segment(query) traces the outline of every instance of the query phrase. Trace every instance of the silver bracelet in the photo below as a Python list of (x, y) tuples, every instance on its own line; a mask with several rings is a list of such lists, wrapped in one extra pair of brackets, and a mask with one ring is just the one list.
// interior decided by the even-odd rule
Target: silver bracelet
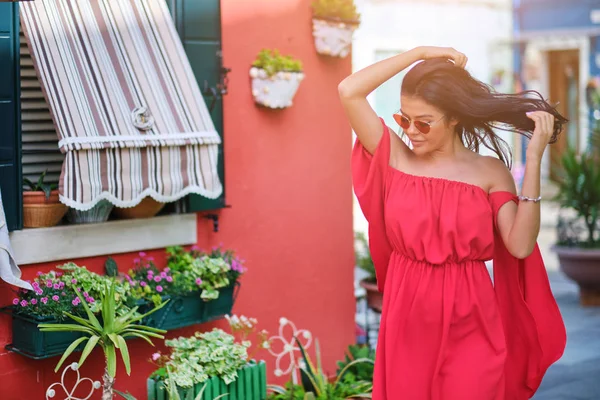
[(530, 201), (536, 203), (540, 202), (542, 198), (541, 195), (539, 197), (535, 198), (531, 198), (526, 196), (520, 195), (519, 194), (518, 199), (521, 201)]

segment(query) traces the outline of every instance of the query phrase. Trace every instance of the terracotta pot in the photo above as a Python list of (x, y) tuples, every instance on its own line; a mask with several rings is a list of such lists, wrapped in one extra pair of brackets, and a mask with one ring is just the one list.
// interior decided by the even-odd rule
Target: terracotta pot
[(591, 249), (555, 246), (553, 249), (557, 254), (560, 262), (560, 268), (565, 274), (568, 277), (577, 283), (580, 289), (580, 303), (585, 306), (600, 306), (600, 249)]
[(59, 203), (59, 190), (53, 190), (50, 194), (49, 198), (47, 199), (43, 191), (23, 191), (23, 204), (52, 204)]
[(328, 56), (344, 58), (350, 53), (353, 33), (359, 25), (359, 21), (347, 21), (331, 18), (313, 17), (313, 36), (317, 53)]
[(360, 286), (366, 290), (366, 298), (368, 307), (377, 312), (381, 313), (382, 309), (383, 298), (383, 294), (379, 291), (375, 282), (370, 281), (366, 279), (360, 280)]
[(155, 216), (166, 204), (158, 202), (151, 197), (146, 197), (137, 205), (133, 207), (129, 208), (125, 208), (115, 207), (113, 210), (113, 214), (117, 217), (122, 219), (126, 219), (149, 218)]
[(59, 202), (58, 190), (53, 190), (49, 198), (46, 198), (45, 193), (40, 191), (35, 192), (23, 191), (23, 228), (37, 228), (54, 226), (60, 222), (68, 210), (67, 206)]

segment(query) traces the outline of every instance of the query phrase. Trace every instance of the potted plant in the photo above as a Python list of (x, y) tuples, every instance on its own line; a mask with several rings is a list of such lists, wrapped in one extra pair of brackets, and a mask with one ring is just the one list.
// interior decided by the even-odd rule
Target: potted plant
[[(235, 299), (238, 276), (243, 272), (242, 262), (230, 253), (216, 248), (210, 253), (203, 253), (195, 247), (188, 251), (180, 247), (172, 247), (167, 249), (168, 258), (166, 267), (161, 269), (154, 264), (154, 259), (141, 252), (139, 258), (134, 261), (134, 266), (125, 277), (131, 289), (132, 298), (137, 300), (143, 311), (167, 298), (172, 300), (169, 305), (143, 323), (165, 329), (174, 329), (220, 318), (231, 311)], [(227, 255), (230, 259), (223, 258)]]
[[(44, 274), (40, 272), (32, 283), (33, 291), (19, 289), (18, 296), (13, 299), (12, 314), (12, 343), (7, 346), (8, 349), (31, 358), (38, 359), (51, 357), (64, 353), (71, 342), (80, 336), (78, 332), (43, 332), (37, 327), (41, 323), (50, 323), (55, 324), (62, 323), (66, 317), (66, 313), (83, 316), (84, 310), (78, 294), (82, 295), (89, 308), (95, 313), (100, 312), (100, 304), (96, 301), (104, 290), (112, 284), (113, 280), (107, 277), (101, 276), (73, 263), (68, 263), (58, 267), (59, 271), (52, 271)], [(115, 300), (123, 313), (128, 310), (123, 303), (126, 299), (126, 288), (118, 284), (115, 289)]]
[(359, 399), (370, 399), (372, 390), (372, 379), (366, 380), (359, 378), (356, 372), (362, 366), (374, 367), (374, 359), (365, 357), (353, 359), (347, 362), (341, 362), (342, 366), (334, 376), (328, 377), (322, 368), (320, 350), (318, 340), (316, 342), (315, 350), (317, 362), (313, 362), (300, 341), (296, 339), (296, 343), (302, 353), (303, 364), (300, 368), (302, 384), (297, 386), (290, 382), (285, 386), (269, 385), (268, 388), (271, 393), (268, 399), (273, 400), (302, 399), (307, 400), (323, 399), (332, 400)]
[(360, 14), (356, 11), (356, 6), (353, 0), (316, 0), (312, 2), (313, 14), (313, 35), (317, 52), (324, 55), (345, 58), (350, 52), (353, 33), (360, 23)]
[[(180, 398), (185, 399), (212, 400), (224, 395), (241, 400), (264, 400), (266, 396), (266, 367), (264, 362), (254, 362), (249, 351), (251, 347), (250, 334), (255, 331), (257, 320), (234, 316), (228, 319), (233, 332), (242, 336), (238, 341), (234, 335), (215, 328), (211, 332), (198, 333), (188, 338), (182, 337), (164, 342), (171, 349), (168, 355), (154, 353), (151, 360), (159, 367), (148, 379), (148, 400), (154, 400), (167, 398), (173, 400)], [(263, 347), (267, 339), (267, 332), (262, 331), (256, 334), (259, 341), (255, 349)]]
[(149, 196), (144, 198), (136, 205), (132, 207), (116, 207), (113, 209), (113, 213), (117, 218), (124, 219), (130, 219), (149, 218), (153, 217), (159, 213), (164, 207), (167, 203), (162, 203), (157, 201)]
[(137, 314), (137, 308), (132, 309), (124, 315), (118, 315), (118, 311), (115, 288), (116, 284), (112, 283), (110, 288), (106, 289), (101, 296), (101, 320), (95, 316), (80, 292), (77, 295), (85, 311), (86, 318), (81, 317), (65, 312), (68, 317), (74, 321), (70, 324), (40, 324), (40, 329), (45, 332), (79, 332), (82, 336), (74, 341), (66, 350), (56, 366), (55, 373), (67, 358), (81, 345), (86, 344), (78, 362), (81, 367), (93, 349), (97, 346), (102, 347), (105, 357), (105, 368), (103, 376), (103, 389), (102, 400), (112, 400), (114, 396), (114, 386), (117, 362), (117, 349), (120, 353), (127, 375), (131, 374), (131, 366), (126, 338), (142, 338), (153, 346), (151, 338), (165, 339), (163, 335), (166, 331), (138, 324), (143, 318), (164, 306), (166, 302), (162, 303), (154, 309), (143, 315)]
[(378, 289), (376, 281), (376, 277), (375, 268), (370, 253), (367, 240), (365, 234), (361, 232), (357, 232), (355, 235), (355, 252), (356, 264), (359, 268), (367, 273), (366, 277), (360, 281), (360, 286), (364, 288), (366, 292), (367, 305), (375, 311), (382, 312), (383, 294)]
[(44, 181), (46, 176), (46, 170), (35, 183), (27, 178), (23, 178), (23, 183), (28, 189), (23, 190), (23, 226), (26, 228), (34, 228), (56, 226), (64, 216), (67, 211), (67, 206), (59, 202), (59, 195), (56, 184), (51, 184)]
[(300, 83), (304, 78), (301, 62), (289, 56), (280, 55), (277, 50), (264, 49), (259, 53), (250, 70), (250, 74), (252, 87), (252, 93), (256, 103), (265, 107), (276, 109), (279, 108), (286, 108), (292, 106), (292, 100), (298, 88)]
[(112, 203), (107, 200), (101, 200), (96, 204), (91, 209), (83, 211), (72, 208), (69, 208), (67, 214), (67, 218), (70, 223), (75, 224), (99, 223), (107, 221), (114, 206)]
[(582, 305), (600, 305), (600, 126), (597, 126), (590, 137), (590, 143), (587, 152), (577, 155), (574, 150), (568, 149), (562, 159), (561, 181), (559, 183), (559, 191), (556, 198), (560, 205), (562, 214), (566, 210), (570, 211), (571, 216), (560, 215), (558, 223), (558, 242), (554, 248), (558, 256), (561, 270), (570, 278), (576, 282), (580, 289), (580, 301)]

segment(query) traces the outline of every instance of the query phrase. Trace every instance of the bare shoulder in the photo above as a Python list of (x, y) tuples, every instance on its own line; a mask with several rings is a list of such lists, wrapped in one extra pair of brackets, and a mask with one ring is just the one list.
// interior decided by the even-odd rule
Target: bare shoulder
[(507, 191), (512, 193), (516, 193), (515, 183), (512, 175), (509, 169), (502, 161), (495, 157), (478, 155), (478, 162), (477, 162), (479, 170), (485, 178), (490, 193), (497, 191)]

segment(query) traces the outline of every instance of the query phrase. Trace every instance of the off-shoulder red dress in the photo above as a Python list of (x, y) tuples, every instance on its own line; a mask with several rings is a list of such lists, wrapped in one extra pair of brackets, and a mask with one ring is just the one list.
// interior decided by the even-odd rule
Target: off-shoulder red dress
[[(508, 252), (495, 227), (495, 216), (504, 204), (518, 199), (510, 192), (486, 193), (482, 188), (464, 182), (406, 174), (389, 166), (391, 133), (384, 123), (384, 133), (374, 154), (368, 153), (357, 140), (353, 151), (352, 162), (354, 188), (362, 210), (369, 223), (369, 244), (376, 270), (378, 286), (384, 297), (374, 376), (373, 400), (524, 400), (533, 396), (549, 366), (561, 357), (566, 343), (565, 326), (550, 287), (545, 267), (538, 248), (526, 259), (517, 259)], [(484, 262), (493, 259), (494, 285)]]

